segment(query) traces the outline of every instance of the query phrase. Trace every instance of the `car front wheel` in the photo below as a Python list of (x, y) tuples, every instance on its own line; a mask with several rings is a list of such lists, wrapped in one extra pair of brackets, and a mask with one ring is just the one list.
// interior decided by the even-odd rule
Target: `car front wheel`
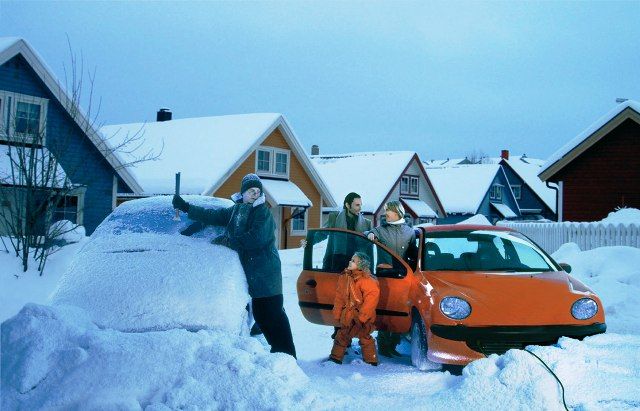
[(427, 355), (428, 351), (428, 348), (426, 332), (426, 328), (423, 320), (419, 313), (414, 312), (412, 317), (411, 338), (411, 360), (412, 364), (421, 371), (441, 370), (441, 364), (436, 363), (429, 360)]

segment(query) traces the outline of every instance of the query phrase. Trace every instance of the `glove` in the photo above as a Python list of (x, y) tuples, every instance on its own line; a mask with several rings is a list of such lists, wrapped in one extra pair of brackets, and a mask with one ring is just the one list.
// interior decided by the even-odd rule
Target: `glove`
[(187, 213), (189, 212), (189, 203), (187, 202), (178, 195), (174, 195), (172, 202), (172, 204), (174, 208), (184, 212)]

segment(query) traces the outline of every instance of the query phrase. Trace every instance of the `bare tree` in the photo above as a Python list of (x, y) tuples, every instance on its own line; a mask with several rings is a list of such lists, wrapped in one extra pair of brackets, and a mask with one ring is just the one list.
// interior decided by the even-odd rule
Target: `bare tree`
[(468, 160), (470, 164), (484, 164), (489, 163), (492, 161), (491, 160), (484, 151), (476, 149), (473, 149), (470, 153), (465, 156), (466, 160)]
[[(41, 99), (34, 97), (32, 102), (23, 95), (9, 117), (4, 140), (0, 145), (0, 224), (8, 235), (9, 241), (17, 257), (21, 259), (23, 270), (27, 272), (30, 257), (36, 261), (41, 276), (49, 256), (58, 249), (65, 235), (75, 228), (74, 224), (65, 223), (67, 209), (77, 207), (73, 202), (86, 189), (86, 185), (75, 183), (83, 171), (84, 162), (80, 159), (60, 164), (59, 159), (69, 158), (79, 135), (93, 135), (96, 147), (105, 158), (117, 157), (122, 167), (156, 159), (160, 156), (162, 149), (157, 154), (152, 151), (140, 152), (144, 142), (143, 127), (132, 135), (101, 137), (96, 132), (100, 126), (97, 121), (100, 105), (95, 108), (93, 92), (95, 76), (95, 70), (85, 75), (82, 56), (79, 62), (69, 42), (70, 69), (65, 68), (65, 85), (57, 84), (61, 104), (72, 120), (57, 126), (56, 138), (47, 138), (46, 114), (42, 113)], [(84, 98), (87, 108), (84, 113), (80, 108)], [(85, 99), (84, 90), (88, 93)]]

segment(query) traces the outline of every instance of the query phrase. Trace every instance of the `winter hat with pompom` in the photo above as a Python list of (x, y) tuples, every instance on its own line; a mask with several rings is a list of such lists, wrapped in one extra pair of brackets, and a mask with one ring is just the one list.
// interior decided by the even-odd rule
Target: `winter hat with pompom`
[(251, 188), (259, 188), (261, 192), (264, 188), (260, 179), (256, 174), (251, 173), (244, 176), (241, 183), (241, 188), (240, 192), (241, 194)]

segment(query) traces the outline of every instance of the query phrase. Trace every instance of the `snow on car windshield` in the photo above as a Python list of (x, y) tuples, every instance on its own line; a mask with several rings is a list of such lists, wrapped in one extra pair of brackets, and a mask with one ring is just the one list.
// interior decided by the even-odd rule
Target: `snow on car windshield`
[[(180, 221), (174, 221), (175, 212), (171, 205), (171, 196), (134, 200), (120, 205), (95, 231), (62, 278), (51, 299), (53, 305), (72, 305), (85, 309), (99, 326), (125, 331), (167, 330), (172, 328), (199, 329), (219, 329), (238, 334), (246, 329), (247, 312), (245, 308), (249, 300), (245, 275), (236, 252), (225, 247), (211, 244), (210, 240), (223, 232), (223, 227), (206, 227), (191, 236), (180, 235), (180, 231), (193, 225), (183, 212)], [(212, 208), (226, 207), (233, 203), (225, 200), (185, 195), (186, 201)]]
[(523, 236), (518, 233), (488, 230), (475, 230), (473, 231), (460, 231), (428, 233), (425, 239), (423, 258), (423, 265), (427, 270), (442, 271), (484, 271), (507, 272), (539, 272), (560, 270), (555, 263), (538, 248)]

